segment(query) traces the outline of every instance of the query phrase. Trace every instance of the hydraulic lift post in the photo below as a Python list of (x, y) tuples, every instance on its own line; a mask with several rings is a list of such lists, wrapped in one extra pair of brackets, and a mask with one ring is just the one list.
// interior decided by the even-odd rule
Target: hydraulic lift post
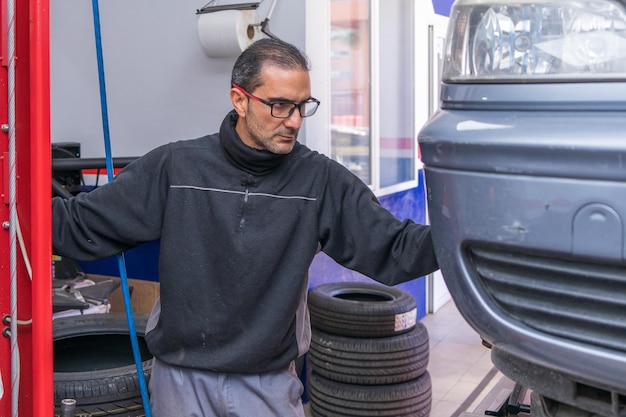
[[(0, 209), (0, 272), (0, 315), (2, 319), (2, 335), (0, 343), (0, 416), (53, 416), (53, 376), (51, 274), (50, 99), (49, 36), (49, 0), (0, 0), (0, 194), (3, 200)], [(10, 135), (15, 138), (14, 143), (15, 201), (17, 219), (10, 218), (9, 211), (9, 158)], [(17, 248), (14, 262), (10, 259), (11, 246), (9, 228), (18, 226), (24, 247)], [(17, 343), (15, 347), (10, 339), (10, 319), (12, 296), (17, 307)], [(15, 292), (12, 291), (10, 270), (12, 262), (15, 270)], [(12, 78), (13, 83), (9, 83), (9, 72), (13, 67)], [(13, 111), (13, 123), (9, 119), (9, 111)], [(15, 357), (19, 358), (16, 364), (11, 363)], [(32, 272), (32, 279), (27, 264)]]

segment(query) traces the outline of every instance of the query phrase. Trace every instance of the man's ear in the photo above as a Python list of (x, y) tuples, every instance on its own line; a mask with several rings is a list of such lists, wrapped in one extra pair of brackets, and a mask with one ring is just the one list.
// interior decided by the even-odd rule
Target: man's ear
[(238, 113), (239, 117), (245, 117), (247, 112), (248, 104), (248, 98), (242, 92), (235, 88), (231, 88), (230, 93), (230, 97), (234, 107), (235, 111)]

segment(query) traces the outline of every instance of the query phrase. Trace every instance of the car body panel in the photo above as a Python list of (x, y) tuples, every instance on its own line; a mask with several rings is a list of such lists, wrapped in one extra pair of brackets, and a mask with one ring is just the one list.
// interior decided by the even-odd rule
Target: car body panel
[[(441, 109), (423, 127), (418, 138), (425, 170), (430, 220), (441, 270), (452, 297), (462, 315), (492, 348), (493, 361), (504, 373), (558, 399), (606, 415), (612, 415), (615, 402), (593, 408), (580, 393), (589, 387), (600, 390), (619, 403), (626, 400), (626, 82), (606, 83), (468, 84), (443, 84)], [(569, 381), (572, 388), (565, 389), (564, 381)]]

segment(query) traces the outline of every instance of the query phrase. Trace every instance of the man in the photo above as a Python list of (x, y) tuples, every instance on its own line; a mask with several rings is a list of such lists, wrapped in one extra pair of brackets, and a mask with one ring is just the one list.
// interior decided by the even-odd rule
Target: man
[(365, 184), (339, 164), (296, 142), (303, 119), (314, 114), (320, 102), (311, 97), (308, 59), (296, 48), (279, 40), (263, 39), (254, 43), (240, 55), (233, 68), (230, 95), (234, 108), (225, 118), (218, 133), (192, 140), (162, 145), (126, 167), (111, 183), (68, 200), (53, 198), (53, 244), (56, 253), (79, 260), (91, 260), (110, 256), (146, 241), (160, 239), (159, 269), (161, 296), (149, 319), (145, 339), (155, 360), (150, 382), (152, 412), (157, 417), (188, 416), (304, 416), (300, 399), (303, 387), (294, 371), (294, 360), (308, 352), (310, 328), (306, 306), (308, 268), (319, 249), (336, 261), (390, 286), (431, 273), (438, 268), (428, 227), (406, 220), (402, 223), (381, 206)]

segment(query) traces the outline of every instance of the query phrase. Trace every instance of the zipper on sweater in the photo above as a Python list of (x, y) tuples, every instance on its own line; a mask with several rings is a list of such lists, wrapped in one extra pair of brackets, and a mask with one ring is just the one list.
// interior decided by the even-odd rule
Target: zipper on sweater
[(249, 195), (249, 190), (247, 187), (244, 194), (243, 203), (241, 214), (241, 218), (239, 224), (239, 231), (243, 230), (245, 226), (245, 211), (246, 205), (248, 201)]
[(249, 200), (250, 188), (256, 186), (256, 180), (252, 175), (248, 174), (245, 178), (242, 178), (241, 184), (245, 189), (240, 215), (239, 225), (237, 230), (240, 231), (244, 230), (246, 221), (246, 211), (247, 205)]

